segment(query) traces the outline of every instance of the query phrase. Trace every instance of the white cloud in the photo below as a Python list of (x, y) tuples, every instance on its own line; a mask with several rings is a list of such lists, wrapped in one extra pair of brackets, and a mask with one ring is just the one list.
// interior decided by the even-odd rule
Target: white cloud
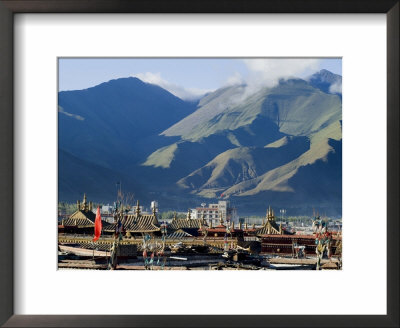
[[(224, 86), (228, 86), (246, 84), (240, 97), (239, 94), (235, 99), (231, 99), (233, 103), (239, 102), (257, 92), (261, 89), (267, 87), (272, 87), (278, 84), (280, 79), (285, 79), (293, 77), (303, 77), (315, 72), (319, 69), (320, 59), (291, 59), (283, 58), (267, 59), (245, 59), (243, 60), (248, 69), (248, 73), (244, 78), (240, 73), (236, 72), (226, 80)], [(133, 75), (145, 82), (155, 84), (167, 90), (179, 98), (186, 100), (191, 100), (198, 99), (205, 94), (214, 90), (209, 90), (197, 88), (186, 88), (170, 82), (162, 78), (161, 73), (144, 72)]]
[(227, 79), (224, 85), (224, 86), (228, 86), (244, 84), (245, 82), (244, 78), (242, 77), (240, 73), (236, 72), (234, 74)]
[(248, 75), (244, 79), (236, 73), (228, 79), (226, 85), (239, 84), (245, 83), (246, 87), (242, 95), (238, 101), (240, 101), (248, 97), (266, 87), (272, 87), (278, 84), (280, 79), (285, 79), (295, 77), (301, 77), (318, 70), (320, 63), (320, 59), (289, 59), (285, 58), (279, 59), (245, 59), (243, 60), (249, 71)]
[(244, 61), (250, 72), (247, 83), (249, 89), (248, 92), (251, 93), (255, 92), (264, 87), (272, 87), (278, 84), (279, 80), (294, 77), (298, 77), (304, 74), (305, 71), (316, 70), (319, 68), (319, 59), (246, 59)]
[(165, 89), (176, 96), (182, 99), (187, 100), (193, 100), (198, 99), (202, 96), (208, 92), (213, 90), (208, 90), (196, 88), (185, 88), (172, 83), (162, 78), (160, 73), (144, 72), (146, 73), (140, 73), (133, 75), (133, 76), (138, 78), (144, 82), (154, 84), (159, 86)]
[(329, 92), (332, 93), (340, 93), (341, 95), (342, 91), (342, 82), (340, 81), (339, 83), (339, 81), (335, 83), (330, 86)]

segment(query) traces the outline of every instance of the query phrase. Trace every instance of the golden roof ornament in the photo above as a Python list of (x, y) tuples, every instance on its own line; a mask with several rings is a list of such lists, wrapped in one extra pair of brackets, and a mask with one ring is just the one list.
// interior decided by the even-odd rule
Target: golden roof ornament
[(274, 219), (274, 213), (270, 206), (269, 206), (267, 214), (267, 221), (273, 221)]
[(245, 228), (247, 231), (248, 227), (248, 224), (246, 220), (245, 224)]
[(137, 200), (136, 209), (136, 216), (139, 216), (140, 214), (140, 207), (139, 200)]
[(84, 195), (82, 206), (82, 210), (86, 211), (88, 210), (87, 197), (85, 192)]
[(242, 223), (243, 222), (239, 221), (239, 230), (243, 229), (242, 228)]
[(191, 210), (189, 207), (187, 214), (187, 220), (190, 220), (191, 218)]

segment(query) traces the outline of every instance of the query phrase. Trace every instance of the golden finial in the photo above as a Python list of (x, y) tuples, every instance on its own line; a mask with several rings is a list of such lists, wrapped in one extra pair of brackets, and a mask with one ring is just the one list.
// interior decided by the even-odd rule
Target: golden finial
[(140, 205), (139, 200), (137, 200), (136, 211), (136, 216), (139, 216), (140, 214)]
[(246, 220), (245, 225), (245, 230), (248, 230), (248, 224)]
[(84, 196), (82, 204), (82, 211), (83, 209), (86, 213), (88, 210), (89, 206), (88, 206), (86, 193), (84, 193)]
[(77, 209), (78, 211), (81, 210), (81, 205), (79, 200), (77, 200)]
[(274, 219), (274, 215), (273, 211), (269, 205), (267, 217), (267, 221), (270, 221)]
[(231, 228), (233, 231), (234, 229), (234, 221), (232, 219)]
[(242, 228), (242, 223), (243, 222), (239, 221), (239, 230), (243, 229)]
[(190, 220), (191, 218), (191, 210), (189, 207), (187, 214), (187, 220)]
[(173, 220), (176, 220), (177, 219), (177, 215), (176, 210), (174, 213)]

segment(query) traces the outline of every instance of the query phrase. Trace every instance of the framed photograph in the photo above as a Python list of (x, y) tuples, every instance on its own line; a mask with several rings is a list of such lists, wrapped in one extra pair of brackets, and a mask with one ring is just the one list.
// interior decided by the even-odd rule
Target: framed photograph
[(0, 222), (2, 266), (0, 320), (3, 326), (294, 326), (399, 326), (398, 290), (399, 102), (398, 89), (399, 1), (375, 2), (301, 1), (212, 3), (91, 1), (86, 3), (63, 1), (4, 1), (0, 1), (1, 87), (1, 201), (4, 215)]

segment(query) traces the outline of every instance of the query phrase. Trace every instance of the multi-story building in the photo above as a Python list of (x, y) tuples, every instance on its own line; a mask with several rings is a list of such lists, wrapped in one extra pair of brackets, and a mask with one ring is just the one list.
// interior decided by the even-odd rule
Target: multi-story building
[(225, 222), (225, 221), (237, 223), (239, 222), (239, 218), (235, 207), (231, 207), (228, 201), (220, 201), (217, 203), (211, 203), (206, 206), (206, 204), (201, 204), (204, 206), (192, 209), (192, 218), (199, 219), (204, 218), (210, 224), (214, 225), (214, 226), (218, 225), (221, 219)]

